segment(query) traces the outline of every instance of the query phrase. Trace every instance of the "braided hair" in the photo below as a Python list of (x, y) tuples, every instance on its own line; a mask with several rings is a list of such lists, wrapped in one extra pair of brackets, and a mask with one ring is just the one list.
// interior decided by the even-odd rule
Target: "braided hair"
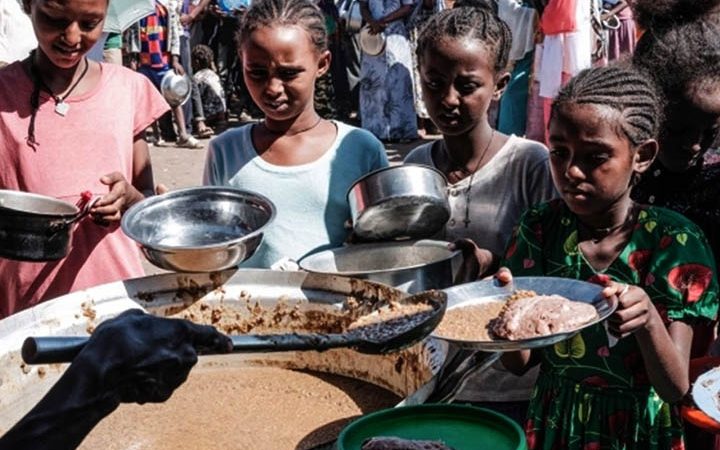
[(565, 104), (590, 104), (607, 106), (619, 112), (621, 116), (620, 127), (633, 145), (637, 146), (650, 139), (655, 139), (658, 133), (662, 108), (661, 97), (658, 93), (655, 84), (646, 74), (629, 66), (611, 65), (611, 66), (588, 69), (583, 71), (575, 77), (564, 87), (559, 92), (552, 105), (552, 115), (556, 114), (558, 109)]
[(238, 46), (242, 45), (254, 31), (262, 27), (278, 25), (283, 26), (295, 25), (301, 27), (307, 31), (316, 50), (322, 52), (328, 49), (328, 41), (324, 15), (317, 5), (309, 0), (257, 0), (252, 2), (241, 23), (236, 39)]
[(720, 6), (720, 0), (633, 0), (630, 4), (636, 22), (646, 30), (670, 27), (678, 24), (690, 22), (706, 16), (712, 11)]
[(674, 104), (682, 100), (689, 90), (704, 83), (720, 81), (720, 24), (712, 20), (700, 19), (690, 22), (653, 30), (648, 30), (638, 42), (633, 58), (634, 64), (650, 73), (665, 96), (668, 104)]
[(432, 48), (444, 39), (472, 39), (480, 41), (494, 57), (494, 71), (499, 72), (507, 68), (509, 60), (509, 54), (512, 43), (512, 37), (509, 27), (493, 13), (484, 8), (474, 7), (457, 7), (434, 14), (423, 27), (418, 38), (416, 54), (421, 61), (425, 50)]

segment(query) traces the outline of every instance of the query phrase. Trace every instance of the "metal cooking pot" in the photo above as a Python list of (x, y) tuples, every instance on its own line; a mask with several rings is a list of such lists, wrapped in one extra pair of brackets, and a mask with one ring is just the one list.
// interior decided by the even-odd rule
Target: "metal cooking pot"
[(89, 213), (92, 202), (88, 202), (81, 207), (47, 196), (18, 191), (6, 190), (0, 190), (0, 257), (17, 260), (30, 261), (51, 261), (60, 259), (65, 257), (69, 251), (71, 243), (72, 225)]
[(354, 183), (349, 190), (347, 196), (352, 216), (354, 232), (358, 237), (368, 240), (422, 239), (431, 237), (443, 229), (450, 216), (450, 208), (446, 192), (447, 182), (445, 176), (437, 169), (425, 165), (404, 164), (377, 170), (365, 175)]
[(449, 251), (447, 242), (441, 241), (423, 240), (421, 241), (352, 245), (324, 251), (307, 256), (299, 261), (300, 268), (311, 272), (346, 276), (383, 283), (410, 293), (415, 293), (431, 289), (443, 289), (451, 286), (459, 271), (462, 260), (461, 251)]
[(208, 272), (221, 270), (234, 266), (251, 257), (262, 241), (264, 230), (275, 218), (275, 206), (268, 198), (256, 193), (228, 187), (206, 186), (183, 189), (148, 198), (132, 206), (123, 216), (121, 226), (126, 235), (140, 244), (142, 252), (151, 263), (163, 269), (190, 272)]

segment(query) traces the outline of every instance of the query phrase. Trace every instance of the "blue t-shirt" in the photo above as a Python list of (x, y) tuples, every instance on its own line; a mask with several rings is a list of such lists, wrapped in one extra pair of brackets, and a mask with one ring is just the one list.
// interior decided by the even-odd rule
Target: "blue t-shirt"
[(319, 158), (311, 163), (293, 166), (279, 166), (271, 164), (259, 157), (251, 138), (252, 124), (227, 131), (210, 141), (203, 179), (203, 184), (229, 186), (257, 192), (269, 198), (277, 208), (276, 218), (264, 234), (263, 242), (254, 255), (242, 264), (243, 267), (254, 267), (267, 268), (285, 257), (297, 260), (308, 254), (342, 245), (348, 236), (348, 231), (343, 224), (350, 218), (350, 211), (346, 196), (348, 189), (360, 177), (375, 170), (389, 165), (382, 143), (369, 132), (335, 121), (337, 136), (330, 148)]

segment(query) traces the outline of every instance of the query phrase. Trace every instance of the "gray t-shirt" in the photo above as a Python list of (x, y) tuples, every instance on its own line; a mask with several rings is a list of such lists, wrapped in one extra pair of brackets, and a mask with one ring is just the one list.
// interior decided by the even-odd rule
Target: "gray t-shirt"
[[(487, 249), (502, 257), (507, 243), (524, 210), (531, 206), (551, 200), (557, 196), (551, 179), (548, 149), (542, 144), (513, 135), (490, 161), (476, 173), (470, 186), (470, 176), (448, 187), (451, 217), (444, 230), (444, 236), (437, 236), (450, 241), (465, 238), (472, 239), (479, 247)], [(537, 374), (536, 368), (520, 378), (512, 374), (498, 361), (489, 369), (470, 378), (458, 396), (458, 400), (480, 402), (524, 401), (529, 399)], [(405, 162), (437, 167), (432, 159), (432, 142), (416, 148), (406, 157)], [(467, 228), (464, 222), (467, 207), (469, 221)]]

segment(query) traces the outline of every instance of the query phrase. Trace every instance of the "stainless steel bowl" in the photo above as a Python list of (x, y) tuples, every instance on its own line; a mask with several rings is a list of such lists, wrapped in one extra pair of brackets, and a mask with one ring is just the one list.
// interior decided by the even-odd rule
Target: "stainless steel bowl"
[(452, 285), (462, 262), (461, 251), (449, 251), (447, 242), (442, 241), (424, 240), (423, 241), (390, 243), (366, 244), (353, 245), (324, 251), (310, 255), (299, 261), (300, 268), (310, 272), (339, 275), (369, 280), (386, 284), (410, 293), (415, 293), (431, 289), (443, 289)]
[(124, 215), (121, 223), (123, 231), (131, 238), (139, 243), (146, 258), (156, 266), (169, 270), (189, 272), (207, 272), (220, 270), (234, 266), (249, 258), (261, 243), (264, 229), (271, 223), (275, 216), (275, 207), (270, 200), (256, 193), (225, 187), (197, 187), (170, 192), (163, 195), (151, 197), (131, 207)]
[(445, 176), (439, 171), (429, 166), (406, 164), (377, 170), (362, 177), (353, 184), (347, 194), (352, 216), (354, 232), (359, 237), (369, 240), (420, 239), (432, 237), (442, 229), (450, 217), (450, 210), (446, 190), (447, 182)]
[(386, 39), (384, 33), (371, 34), (369, 26), (365, 25), (360, 31), (359, 38), (360, 47), (365, 54), (371, 56), (377, 56), (381, 54), (385, 51)]
[(169, 70), (163, 77), (160, 84), (162, 95), (171, 107), (180, 106), (187, 102), (191, 95), (191, 80), (187, 74), (183, 75), (176, 74), (173, 70)]

